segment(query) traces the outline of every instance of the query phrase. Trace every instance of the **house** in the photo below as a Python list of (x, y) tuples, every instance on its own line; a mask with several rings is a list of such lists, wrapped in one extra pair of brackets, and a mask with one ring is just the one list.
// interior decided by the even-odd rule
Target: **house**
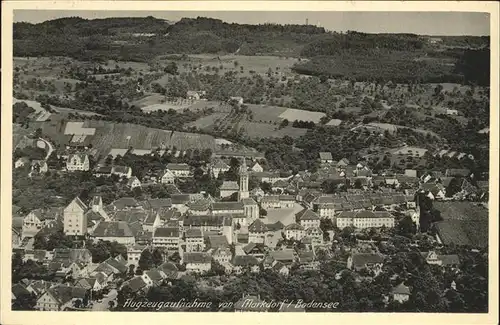
[(278, 192), (283, 193), (286, 188), (290, 185), (289, 183), (281, 179), (279, 179), (273, 183), (271, 188), (273, 192)]
[(468, 169), (446, 169), (445, 174), (446, 177), (468, 177), (470, 174), (470, 170)]
[(64, 209), (64, 231), (65, 235), (82, 236), (87, 233), (87, 225), (88, 225), (86, 213), (88, 209), (87, 205), (82, 202), (78, 196)]
[(132, 197), (121, 197), (110, 204), (109, 208), (112, 210), (119, 211), (129, 210), (134, 209), (140, 208), (140, 205), (136, 199)]
[(239, 190), (239, 186), (237, 182), (235, 181), (224, 181), (221, 186), (220, 189), (220, 197), (223, 198), (229, 197), (235, 193), (237, 193)]
[(446, 114), (449, 115), (458, 115), (458, 111), (453, 109), (446, 109)]
[(255, 164), (251, 167), (251, 171), (256, 172), (258, 172), (259, 173), (264, 171), (263, 167), (257, 162), (255, 162)]
[(320, 217), (313, 211), (309, 209), (304, 209), (295, 215), (297, 222), (299, 222), (301, 226), (305, 228), (314, 227), (319, 227), (320, 225)]
[(293, 223), (288, 225), (284, 228), (284, 232), (286, 239), (291, 240), (291, 239), (298, 240), (300, 241), (305, 235), (305, 231), (304, 227), (299, 224), (295, 223)]
[(187, 252), (183, 254), (183, 262), (186, 267), (186, 271), (191, 272), (199, 272), (201, 273), (209, 271), (211, 268), (211, 262), (212, 258), (208, 253), (202, 252), (193, 252), (187, 253)]
[(210, 249), (209, 252), (214, 260), (220, 264), (224, 266), (231, 262), (231, 258), (232, 260), (232, 255), (231, 251), (229, 247), (219, 247), (214, 249)]
[(445, 190), (442, 186), (441, 184), (437, 184), (427, 183), (425, 184), (421, 184), (420, 188), (427, 193), (426, 197), (428, 197), (432, 200), (441, 200), (445, 199), (446, 195), (445, 194)]
[(348, 159), (346, 158), (342, 158), (337, 164), (337, 168), (342, 168), (340, 169), (347, 167), (350, 163)]
[(169, 163), (168, 165), (167, 163), (166, 169), (171, 171), (175, 176), (176, 177), (189, 177), (190, 173), (190, 167), (188, 164), (184, 163), (177, 164), (175, 163)]
[(431, 251), (426, 253), (424, 252), (421, 253), (422, 256), (428, 264), (434, 265), (445, 266), (456, 267), (460, 265), (460, 261), (459, 256), (455, 254), (447, 255), (438, 255), (435, 251)]
[(375, 272), (376, 274), (381, 272), (385, 257), (383, 255), (376, 253), (354, 253), (348, 257), (347, 264), (347, 269), (359, 271), (364, 269)]
[(67, 307), (73, 307), (73, 301), (78, 299), (83, 301), (87, 295), (87, 289), (72, 286), (62, 285), (62, 284), (47, 289), (37, 300), (35, 308), (42, 311), (59, 311), (63, 310)]
[(200, 100), (201, 97), (199, 92), (198, 91), (188, 90), (186, 96), (187, 99), (194, 100)]
[(261, 207), (265, 210), (272, 209), (277, 209), (281, 208), (280, 200), (278, 195), (268, 195), (270, 196), (265, 196), (261, 198), (260, 203)]
[(166, 169), (161, 177), (161, 183), (164, 184), (174, 184), (175, 182), (175, 176), (173, 172), (168, 169), (167, 170)]
[(146, 248), (146, 246), (137, 244), (135, 244), (127, 247), (127, 266), (132, 265), (137, 266), (139, 262), (142, 253)]
[(333, 161), (332, 154), (329, 152), (320, 152), (319, 154), (320, 162), (323, 163), (332, 163)]
[(210, 214), (211, 201), (208, 199), (202, 199), (192, 202), (187, 203), (189, 213), (195, 215), (206, 215)]
[(107, 241), (115, 241), (121, 244), (127, 245), (131, 245), (135, 244), (135, 238), (134, 234), (131, 229), (129, 223), (122, 221), (101, 221), (92, 232), (91, 237), (96, 241), (100, 240)]
[(295, 207), (296, 197), (292, 195), (279, 195), (280, 207), (283, 209), (293, 208)]
[(89, 171), (90, 167), (90, 163), (89, 156), (86, 154), (70, 154), (66, 162), (66, 167), (67, 171)]
[(183, 219), (183, 229), (197, 228), (201, 230), (202, 232), (213, 231), (220, 233), (222, 233), (225, 227), (232, 228), (232, 219), (230, 216), (220, 215), (208, 215), (204, 216), (194, 215), (186, 215)]
[(260, 243), (265, 244), (266, 238), (266, 237), (268, 230), (267, 226), (259, 219), (256, 219), (248, 228), (248, 232), (249, 240), (248, 238), (249, 243)]
[(297, 257), (297, 253), (292, 249), (284, 249), (282, 250), (270, 251), (266, 257), (263, 263), (269, 267), (272, 267), (272, 264), (276, 261), (278, 261), (286, 265), (290, 265), (296, 261)]
[(403, 303), (409, 300), (410, 296), (410, 288), (403, 284), (405, 283), (400, 283), (400, 284), (392, 289), (391, 293), (394, 301), (398, 301), (399, 303)]
[(271, 269), (276, 272), (284, 276), (288, 276), (290, 272), (290, 268), (286, 265), (279, 261), (277, 261), (275, 260), (272, 264)]
[(41, 174), (46, 173), (49, 169), (47, 164), (45, 160), (34, 160), (32, 161), (31, 162), (31, 175), (36, 174)]
[(14, 168), (17, 169), (22, 167), (30, 163), (30, 159), (27, 157), (20, 157), (22, 158), (17, 159), (14, 164)]
[[(45, 226), (51, 221), (58, 220), (62, 217), (63, 213), (63, 208), (51, 208), (47, 209), (37, 209), (30, 211), (31, 212), (22, 219), (22, 225), (21, 229), (22, 239), (28, 237), (33, 237)], [(14, 219), (13, 222), (14, 225)]]
[(139, 188), (141, 187), (141, 183), (139, 179), (135, 176), (134, 176), (129, 179), (128, 179), (127, 183), (127, 187), (131, 188), (129, 189)]
[(319, 245), (323, 244), (323, 232), (319, 226), (313, 226), (305, 229), (305, 237), (311, 238), (312, 243), (315, 244), (319, 244)]
[(168, 250), (176, 251), (179, 249), (180, 237), (179, 227), (159, 227), (161, 228), (156, 228), (153, 234), (153, 247), (160, 247), (165, 248)]
[(93, 277), (81, 278), (76, 281), (75, 286), (76, 287), (82, 288), (88, 291), (99, 291), (105, 288), (105, 282), (101, 283), (100, 281), (102, 278), (101, 276), (95, 277), (96, 276)]
[(258, 259), (258, 260), (262, 260), (265, 256), (268, 250), (267, 246), (266, 246), (262, 243), (258, 243), (250, 242), (245, 246), (244, 245), (243, 250), (246, 255), (249, 255), (254, 257)]
[(177, 266), (173, 263), (168, 261), (166, 261), (159, 266), (158, 269), (161, 270), (167, 279), (176, 279), (179, 273)]
[(142, 292), (146, 293), (149, 289), (151, 287), (147, 285), (149, 284), (143, 279), (146, 277), (140, 276), (136, 276), (131, 279), (123, 283), (122, 288), (129, 288), (130, 292), (135, 293)]
[(114, 175), (116, 175), (121, 178), (125, 178), (130, 179), (128, 178), (132, 177), (132, 168), (127, 166), (123, 166), (115, 165), (117, 166), (113, 166), (112, 169), (111, 173)]
[(259, 265), (259, 261), (254, 256), (248, 255), (236, 255), (231, 262), (233, 266), (233, 270), (236, 274), (240, 274), (244, 272), (245, 271), (255, 272), (259, 272), (260, 270)]
[(186, 252), (199, 252), (203, 251), (205, 247), (203, 235), (201, 230), (197, 228), (191, 228), (186, 230), (184, 236), (185, 238)]
[(230, 96), (229, 102), (233, 102), (239, 105), (242, 105), (244, 102), (243, 98), (238, 96), (232, 96), (231, 98)]
[(211, 169), (212, 175), (216, 178), (218, 178), (221, 173), (224, 173), (230, 170), (230, 166), (223, 161), (221, 160), (218, 161), (212, 165)]

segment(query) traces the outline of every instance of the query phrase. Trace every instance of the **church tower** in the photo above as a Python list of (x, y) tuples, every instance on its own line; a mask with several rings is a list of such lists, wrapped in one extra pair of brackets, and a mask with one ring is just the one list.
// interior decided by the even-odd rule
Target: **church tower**
[(243, 162), (239, 170), (239, 185), (238, 200), (241, 201), (242, 199), (249, 198), (249, 192), (248, 188), (249, 180), (249, 176), (248, 172), (245, 158), (243, 158)]

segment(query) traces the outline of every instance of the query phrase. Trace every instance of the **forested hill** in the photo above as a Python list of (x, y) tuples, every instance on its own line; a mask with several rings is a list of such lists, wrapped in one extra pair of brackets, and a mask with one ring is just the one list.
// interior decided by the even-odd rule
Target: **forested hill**
[(179, 53), (188, 54), (211, 53), (215, 54), (264, 55), (310, 58), (295, 67), (296, 72), (313, 75), (344, 78), (348, 76), (360, 80), (388, 79), (394, 77), (395, 81), (404, 82), (411, 79), (420, 78), (422, 82), (472, 82), (484, 85), (489, 84), (489, 74), (476, 72), (489, 63), (489, 37), (456, 36), (452, 37), (440, 37), (438, 44), (431, 42), (431, 37), (411, 34), (370, 34), (351, 31), (344, 33), (331, 32), (313, 25), (289, 25), (267, 24), (254, 25), (230, 23), (211, 18), (184, 18), (175, 23), (153, 17), (137, 18), (112, 18), (88, 20), (77, 17), (52, 20), (37, 24), (21, 23), (14, 24), (14, 56), (68, 56), (80, 60), (99, 61), (114, 60), (147, 62), (160, 55)]

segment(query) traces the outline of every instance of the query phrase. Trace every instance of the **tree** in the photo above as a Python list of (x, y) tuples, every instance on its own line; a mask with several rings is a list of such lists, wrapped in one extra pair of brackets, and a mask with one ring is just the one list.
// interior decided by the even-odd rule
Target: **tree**
[(160, 266), (164, 261), (163, 258), (163, 253), (159, 248), (155, 248), (153, 251), (152, 256), (153, 265), (156, 267)]
[(460, 192), (462, 183), (461, 179), (455, 177), (455, 178), (452, 179), (446, 188), (446, 197), (453, 197), (455, 194)]
[(153, 256), (150, 251), (149, 249), (145, 249), (141, 254), (138, 265), (141, 270), (149, 270), (154, 267), (154, 263)]
[(410, 216), (405, 216), (404, 218), (399, 221), (396, 230), (397, 228), (397, 234), (398, 234), (405, 237), (412, 238), (412, 237), (416, 232), (417, 227)]

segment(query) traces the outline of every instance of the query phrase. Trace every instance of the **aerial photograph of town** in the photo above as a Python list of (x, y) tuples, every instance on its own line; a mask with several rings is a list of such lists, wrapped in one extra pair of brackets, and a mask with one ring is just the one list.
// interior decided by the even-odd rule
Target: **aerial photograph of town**
[(15, 10), (13, 29), (12, 157), (11, 304), (12, 311), (261, 312), (489, 313), (489, 300), (490, 78), (490, 22), (488, 13), (428, 12), (419, 14), (408, 12), (169, 12), (51, 11)]

